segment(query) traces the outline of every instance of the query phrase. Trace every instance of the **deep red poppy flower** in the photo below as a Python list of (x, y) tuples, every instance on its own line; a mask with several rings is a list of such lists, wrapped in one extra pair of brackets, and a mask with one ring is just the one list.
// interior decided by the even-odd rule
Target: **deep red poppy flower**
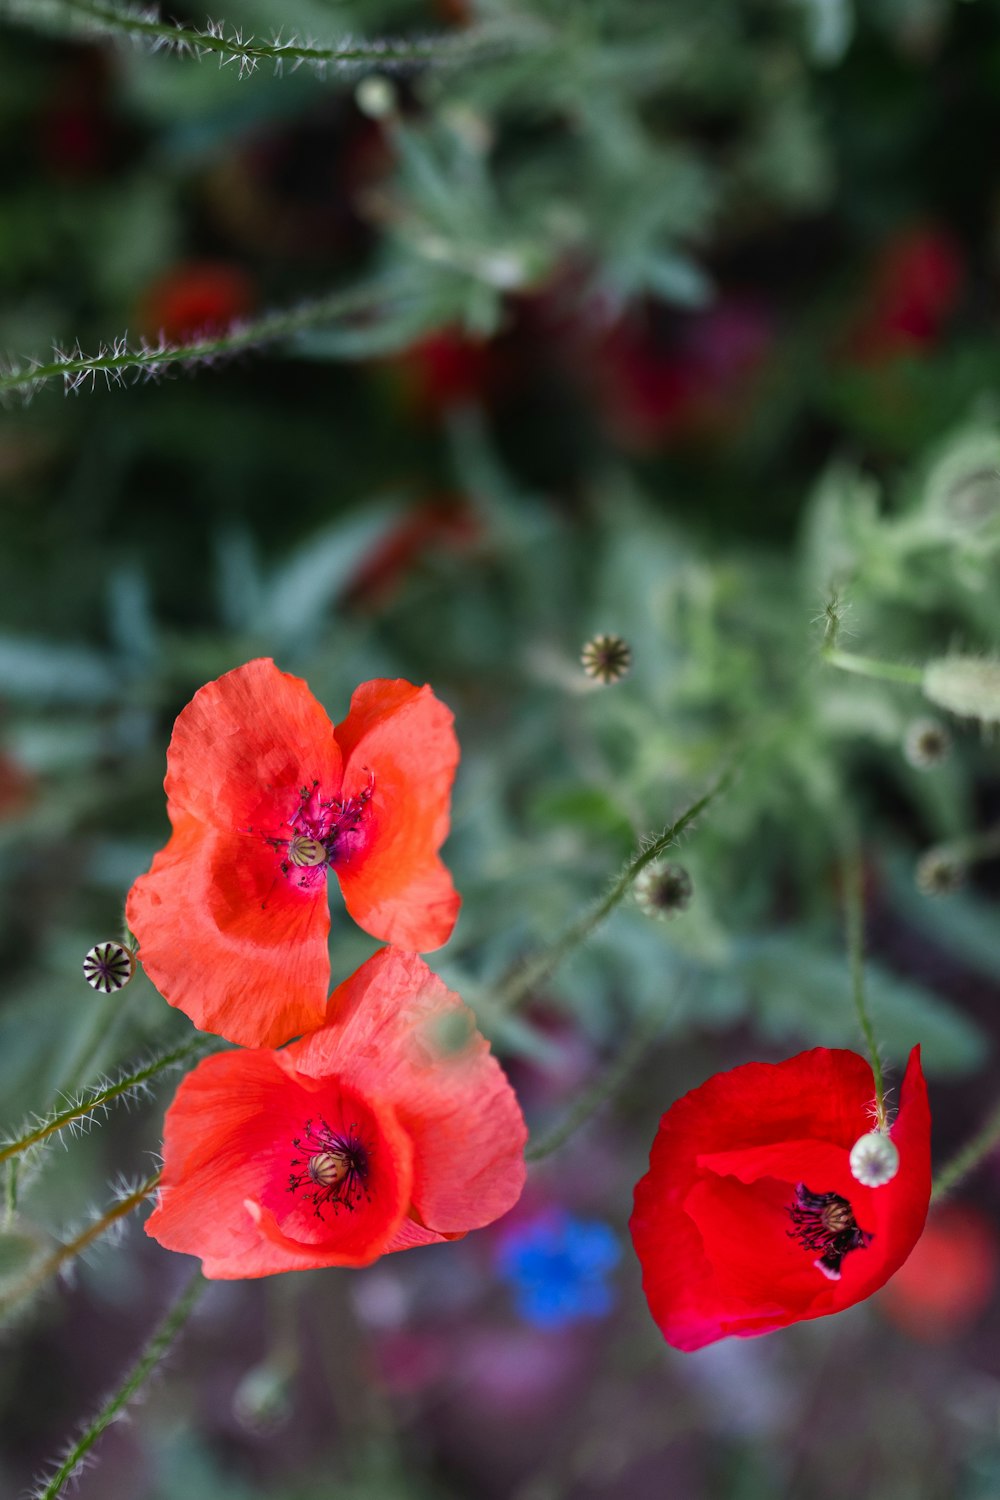
[(652, 1149), (649, 1173), (637, 1184), (631, 1230), (651, 1311), (669, 1344), (690, 1351), (729, 1335), (763, 1334), (800, 1320), (840, 1311), (880, 1288), (909, 1255), (923, 1228), (930, 1195), (930, 1118), (918, 1047), (910, 1056), (890, 1137), (899, 1151), (899, 1169), (894, 1179), (877, 1188), (862, 1186), (851, 1174), (848, 1155), (855, 1142), (872, 1129), (873, 1077), (869, 1064), (853, 1052), (817, 1048), (776, 1064), (752, 1063), (717, 1075), (679, 1100), (664, 1114)]
[(877, 363), (900, 354), (917, 353), (936, 344), (961, 300), (966, 280), (966, 269), (961, 247), (947, 229), (928, 224), (898, 233), (883, 245), (873, 265), (861, 314), (852, 339), (852, 351), (862, 362)]
[(167, 755), (166, 789), (173, 836), (129, 893), (126, 910), (129, 927), (139, 940), (141, 963), (161, 994), (202, 1028), (246, 1046), (274, 1046), (323, 1023), (329, 981), (327, 875), (336, 874), (348, 912), (366, 932), (401, 947), (427, 952), (448, 940), (460, 901), (437, 852), (448, 832), (450, 791), (459, 754), (450, 712), (430, 691), (401, 680), (373, 680), (355, 690), (348, 717), (336, 729), (302, 680), (281, 672), (270, 659), (257, 659), (202, 687), (177, 719)]
[(160, 1200), (145, 1228), (166, 1248), (199, 1256), (208, 1277), (234, 1279), (329, 1265), (365, 1266), (383, 1253), (457, 1238), (500, 1217), (516, 1203), (524, 1184), (525, 1125), (515, 1095), (470, 1012), (415, 955), (383, 948), (332, 994), (324, 1026), (279, 1052), (260, 1049), (219, 1053), (202, 1061), (183, 1081), (166, 1117)]

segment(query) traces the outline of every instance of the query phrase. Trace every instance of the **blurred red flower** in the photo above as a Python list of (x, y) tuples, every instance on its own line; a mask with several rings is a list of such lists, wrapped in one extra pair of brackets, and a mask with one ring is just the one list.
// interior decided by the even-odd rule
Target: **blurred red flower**
[(852, 353), (864, 362), (876, 363), (900, 354), (917, 352), (936, 343), (959, 302), (966, 279), (964, 258), (959, 244), (947, 230), (933, 226), (918, 226), (895, 235), (882, 246), (872, 268), (860, 318), (851, 340)]
[(251, 313), (256, 303), (254, 284), (249, 274), (239, 266), (224, 262), (192, 262), (177, 266), (166, 273), (146, 290), (140, 312), (140, 321), (144, 334), (153, 339), (163, 336), (169, 343), (182, 343), (201, 337), (220, 333)]
[(771, 352), (775, 338), (772, 319), (763, 307), (748, 298), (729, 296), (703, 311), (667, 318), (664, 309), (653, 308), (646, 322), (633, 317), (615, 326), (598, 353), (598, 395), (614, 438), (628, 448), (645, 452), (671, 440), (714, 435), (739, 425), (752, 407), (753, 384)]
[(494, 353), (489, 343), (472, 338), (458, 329), (445, 328), (422, 338), (388, 362), (403, 402), (416, 419), (429, 422), (439, 420), (455, 407), (474, 402), (488, 396), (494, 373)]
[(181, 1009), (200, 1027), (246, 1046), (274, 1046), (323, 1023), (329, 982), (327, 873), (336, 874), (348, 912), (365, 931), (380, 939), (420, 951), (436, 948), (449, 938), (461, 903), (437, 852), (448, 833), (450, 793), (459, 753), (451, 712), (430, 691), (401, 680), (373, 680), (354, 690), (349, 716), (335, 728), (303, 680), (281, 672), (270, 659), (256, 659), (200, 689), (178, 717), (167, 755), (166, 793), (173, 836), (129, 893), (125, 912), (147, 974), (168, 1001)]
[(649, 1173), (637, 1184), (631, 1228), (652, 1315), (669, 1343), (682, 1350), (694, 1350), (729, 1335), (764, 1334), (797, 1321), (841, 1311), (880, 1288), (909, 1255), (923, 1228), (930, 1195), (930, 1118), (918, 1047), (910, 1055), (891, 1136), (901, 1158), (897, 1175), (882, 1187), (864, 1187), (850, 1174), (849, 1153), (856, 1140), (873, 1129), (874, 1082), (869, 1064), (852, 1052), (817, 1048), (776, 1064), (752, 1063), (717, 1075), (679, 1100), (663, 1116), (652, 1150)]
[(460, 497), (443, 496), (421, 503), (400, 520), (361, 562), (347, 591), (348, 600), (352, 605), (377, 608), (390, 599), (409, 573), (427, 554), (447, 551), (455, 554), (470, 546), (480, 536), (481, 524), (471, 507)]
[(160, 1199), (145, 1229), (166, 1248), (199, 1256), (208, 1277), (234, 1279), (330, 1265), (364, 1266), (387, 1252), (454, 1239), (495, 1220), (514, 1205), (523, 1189), (526, 1130), (515, 1094), (464, 1004), (414, 955), (383, 948), (331, 995), (324, 1026), (282, 1050), (232, 1051), (207, 1057), (184, 1079), (166, 1116)]
[(0, 750), (0, 819), (16, 817), (29, 808), (36, 800), (38, 788), (36, 778), (14, 758)]
[(947, 1203), (932, 1212), (922, 1236), (908, 1259), (879, 1298), (879, 1307), (888, 1320), (912, 1337), (925, 1342), (940, 1342), (959, 1335), (977, 1321), (994, 1293), (1000, 1268), (1000, 1248), (996, 1226), (972, 1205)]

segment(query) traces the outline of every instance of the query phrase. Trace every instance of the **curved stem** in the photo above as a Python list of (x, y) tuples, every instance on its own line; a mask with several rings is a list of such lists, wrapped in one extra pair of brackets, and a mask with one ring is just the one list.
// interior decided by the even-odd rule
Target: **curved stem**
[(875, 1082), (875, 1104), (878, 1130), (884, 1129), (886, 1124), (883, 1070), (874, 1031), (868, 1011), (864, 988), (863, 871), (860, 848), (856, 839), (851, 837), (843, 866), (845, 924), (851, 974), (852, 994), (860, 1028), (866, 1044)]
[(924, 673), (922, 668), (859, 655), (828, 646), (820, 652), (826, 662), (845, 671), (879, 680), (891, 681), (920, 687), (923, 683)]
[(0, 1146), (0, 1165), (56, 1133), (92, 1117), (112, 1103), (133, 1093), (158, 1074), (181, 1063), (204, 1048), (208, 1039), (200, 1037), (157, 1057), (103, 1087), (95, 1088), (85, 1099), (54, 1112), (34, 1126)]
[(194, 1274), (155, 1331), (138, 1360), (123, 1382), (70, 1447), (61, 1463), (44, 1487), (36, 1491), (39, 1500), (55, 1500), (87, 1454), (107, 1427), (120, 1416), (164, 1357), (186, 1321), (206, 1284), (199, 1269)]
[(520, 967), (500, 989), (496, 999), (497, 1009), (511, 1009), (553, 973), (570, 953), (587, 940), (627, 894), (640, 872), (668, 850), (680, 835), (730, 784), (735, 774), (733, 767), (723, 774), (713, 787), (626, 865), (605, 896), (581, 914), (550, 947)]
[(987, 1118), (979, 1132), (969, 1141), (935, 1177), (930, 1201), (935, 1202), (950, 1191), (982, 1162), (1000, 1143), (1000, 1105), (998, 1105)]
[(637, 1018), (621, 1051), (604, 1073), (580, 1098), (568, 1112), (564, 1119), (537, 1142), (530, 1142), (525, 1152), (525, 1160), (529, 1163), (538, 1162), (555, 1152), (615, 1094), (641, 1060), (663, 1023), (663, 1016), (647, 1016)]

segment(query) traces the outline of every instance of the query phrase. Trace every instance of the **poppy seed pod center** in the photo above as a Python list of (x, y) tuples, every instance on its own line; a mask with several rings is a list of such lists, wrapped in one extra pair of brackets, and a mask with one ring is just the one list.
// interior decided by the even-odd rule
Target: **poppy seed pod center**
[(292, 1139), (296, 1154), (291, 1157), (288, 1190), (312, 1202), (315, 1215), (320, 1218), (331, 1205), (335, 1214), (343, 1207), (352, 1212), (364, 1198), (369, 1201), (370, 1155), (371, 1147), (364, 1142), (357, 1125), (353, 1123), (344, 1133), (333, 1130), (325, 1120), (307, 1120), (302, 1135)]
[(324, 877), (327, 867), (345, 864), (363, 840), (366, 815), (374, 789), (374, 778), (370, 772), (368, 784), (357, 796), (341, 798), (323, 795), (318, 779), (298, 789), (298, 805), (286, 825), (291, 831), (290, 838), (265, 833), (265, 842), (280, 855), (280, 871), (292, 884), (309, 889)]
[(840, 1280), (841, 1265), (846, 1255), (855, 1250), (867, 1248), (874, 1236), (858, 1228), (850, 1201), (835, 1193), (813, 1193), (803, 1182), (796, 1185), (796, 1200), (787, 1210), (793, 1226), (787, 1233), (807, 1250), (820, 1252), (812, 1264), (830, 1280)]

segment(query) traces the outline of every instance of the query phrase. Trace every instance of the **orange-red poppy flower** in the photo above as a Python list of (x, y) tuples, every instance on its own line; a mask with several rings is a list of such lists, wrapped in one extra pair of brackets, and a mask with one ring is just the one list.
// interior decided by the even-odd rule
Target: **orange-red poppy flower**
[(384, 1253), (461, 1237), (507, 1213), (523, 1191), (526, 1130), (515, 1094), (464, 1004), (415, 955), (383, 948), (332, 994), (324, 1026), (280, 1051), (260, 1049), (220, 1053), (205, 1059), (184, 1079), (166, 1117), (160, 1199), (145, 1228), (167, 1248), (201, 1257), (207, 1277), (235, 1279), (330, 1265), (365, 1266)]
[(776, 1064), (752, 1063), (717, 1075), (676, 1102), (662, 1118), (646, 1176), (637, 1184), (631, 1230), (651, 1311), (670, 1345), (691, 1351), (729, 1335), (750, 1336), (842, 1310), (873, 1294), (903, 1264), (921, 1234), (930, 1198), (930, 1118), (918, 1047), (911, 1053), (890, 1138), (898, 1153), (897, 1174), (879, 1186), (867, 1186), (851, 1172), (851, 1148), (871, 1131), (874, 1083), (870, 1065), (853, 1052), (816, 1048)]
[(415, 951), (430, 951), (449, 939), (460, 901), (437, 851), (448, 833), (450, 792), (459, 753), (450, 711), (430, 691), (401, 680), (373, 680), (354, 691), (349, 716), (335, 728), (302, 680), (281, 672), (270, 659), (257, 659), (202, 687), (177, 719), (167, 755), (167, 808), (174, 835), (129, 893), (126, 909), (129, 927), (139, 940), (141, 963), (161, 994), (202, 1028), (245, 1046), (274, 1046), (323, 1023), (329, 982), (327, 874), (336, 874), (350, 916), (372, 936)]

